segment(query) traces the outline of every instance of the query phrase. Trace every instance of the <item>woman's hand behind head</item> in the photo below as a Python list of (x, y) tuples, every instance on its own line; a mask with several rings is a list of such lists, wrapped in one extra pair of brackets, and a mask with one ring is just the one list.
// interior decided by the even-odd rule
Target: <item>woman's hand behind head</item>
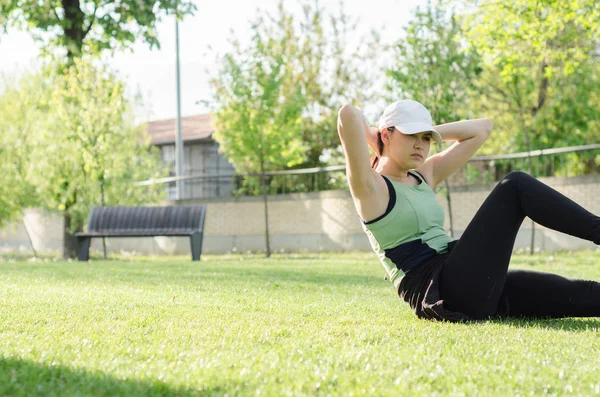
[(379, 153), (378, 146), (378, 138), (377, 136), (379, 132), (377, 128), (373, 126), (369, 127), (369, 131), (367, 133), (367, 142), (372, 150), (379, 156), (381, 156), (381, 153)]

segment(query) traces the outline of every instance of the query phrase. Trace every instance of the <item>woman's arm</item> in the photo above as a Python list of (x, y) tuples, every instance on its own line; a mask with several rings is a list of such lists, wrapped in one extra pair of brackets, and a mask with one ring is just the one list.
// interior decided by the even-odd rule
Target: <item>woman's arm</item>
[(381, 156), (381, 153), (378, 153), (378, 140), (377, 135), (379, 131), (376, 127), (370, 127), (367, 129), (365, 129), (366, 136), (367, 142), (373, 151), (379, 156)]
[(419, 169), (430, 183), (432, 187), (436, 186), (443, 181), (468, 161), (488, 138), (493, 128), (492, 122), (488, 119), (482, 118), (479, 119), (459, 121), (440, 125), (433, 127), (441, 134), (443, 141), (456, 141), (453, 145), (439, 153), (428, 158), (425, 162)]
[(491, 121), (486, 118), (479, 118), (481, 119), (465, 120), (454, 122), (438, 125), (434, 127), (440, 134), (444, 141), (462, 141), (483, 135), (487, 138), (493, 127)]
[(376, 176), (369, 163), (369, 154), (367, 144), (367, 135), (370, 129), (362, 112), (357, 108), (350, 105), (344, 105), (340, 110), (338, 116), (338, 133), (344, 150), (346, 161), (346, 170), (348, 182), (352, 193), (354, 197), (364, 197), (374, 192), (375, 186)]

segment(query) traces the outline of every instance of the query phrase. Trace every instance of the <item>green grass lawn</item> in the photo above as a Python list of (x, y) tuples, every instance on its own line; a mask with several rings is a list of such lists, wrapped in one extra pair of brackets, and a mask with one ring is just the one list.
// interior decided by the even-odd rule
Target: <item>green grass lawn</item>
[[(187, 258), (127, 258), (82, 262), (5, 260), (0, 263), (0, 396), (109, 396), (301, 395), (373, 396), (492, 395), (498, 396), (577, 395), (600, 395), (600, 319), (528, 320), (454, 324), (418, 320), (394, 293), (391, 283), (383, 280), (383, 269), (373, 254), (277, 255), (267, 260), (264, 256), (203, 256), (203, 261), (193, 263)], [(587, 252), (513, 257), (513, 266), (555, 272), (568, 276), (600, 280), (600, 252)]]

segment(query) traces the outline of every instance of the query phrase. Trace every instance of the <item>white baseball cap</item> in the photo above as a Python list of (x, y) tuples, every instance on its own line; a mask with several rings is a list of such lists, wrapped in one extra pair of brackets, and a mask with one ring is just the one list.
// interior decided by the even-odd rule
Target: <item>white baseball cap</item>
[(438, 145), (442, 145), (442, 136), (434, 129), (432, 119), (429, 111), (419, 102), (412, 100), (401, 100), (393, 103), (387, 106), (379, 120), (378, 127), (379, 131), (389, 127), (394, 127), (404, 134), (409, 135), (425, 132), (431, 132), (434, 139)]

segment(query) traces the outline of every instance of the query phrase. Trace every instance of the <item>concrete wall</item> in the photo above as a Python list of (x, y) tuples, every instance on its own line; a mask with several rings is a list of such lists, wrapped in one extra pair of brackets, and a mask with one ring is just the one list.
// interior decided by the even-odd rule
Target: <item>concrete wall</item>
[[(351, 198), (347, 191), (327, 191), (323, 192), (269, 196), (269, 222), (271, 250), (275, 252), (288, 251), (337, 251), (370, 250), (369, 242), (363, 232)], [(216, 253), (261, 251), (265, 249), (265, 223), (262, 197), (245, 197), (241, 198), (218, 198), (201, 200), (207, 207), (203, 253)], [(12, 225), (0, 232), (0, 246), (28, 251), (29, 245), (25, 225), (29, 231), (35, 248), (40, 251), (60, 250), (62, 242), (62, 218), (34, 209), (25, 211), (23, 222)], [(451, 188), (454, 236), (459, 237), (495, 184), (458, 186)], [(188, 238), (120, 238), (106, 239), (110, 252), (134, 252), (153, 255), (162, 254), (188, 254), (190, 250)], [(545, 178), (541, 180), (596, 214), (600, 214), (600, 176), (591, 176), (568, 178)], [(593, 244), (536, 225), (536, 248), (545, 251), (592, 248)], [(516, 250), (529, 248), (531, 232), (531, 222), (527, 219), (523, 224), (515, 246)], [(445, 229), (449, 230), (448, 206), (444, 195), (438, 193), (438, 200), (447, 213)], [(92, 250), (101, 251), (101, 239), (93, 239)], [(181, 201), (185, 204), (195, 201)]]
[[(573, 200), (594, 214), (600, 215), (600, 175), (591, 175), (587, 176), (562, 178), (540, 178), (540, 180)], [(464, 185), (451, 188), (455, 237), (459, 237), (465, 229), (485, 199), (494, 187), (496, 183), (484, 185)], [(597, 247), (592, 243), (548, 229), (536, 224), (535, 229), (535, 246), (537, 250), (544, 251), (591, 249)], [(527, 217), (522, 225), (515, 244), (515, 249), (529, 249), (531, 237), (531, 222)], [(440, 200), (441, 196), (437, 197), (448, 215), (448, 208), (444, 200)], [(449, 229), (449, 219), (446, 215), (446, 228)]]

